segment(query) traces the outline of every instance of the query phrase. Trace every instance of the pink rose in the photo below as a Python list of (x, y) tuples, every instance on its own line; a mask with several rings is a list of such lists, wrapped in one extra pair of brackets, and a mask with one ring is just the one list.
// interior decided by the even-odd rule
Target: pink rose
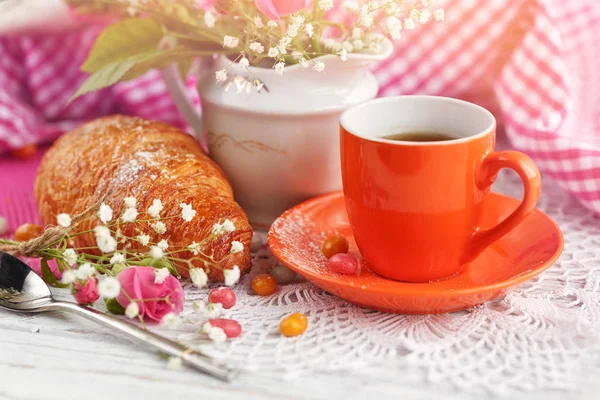
[(98, 283), (96, 277), (90, 277), (85, 283), (81, 283), (77, 281), (73, 283), (71, 291), (75, 299), (79, 304), (88, 305), (93, 303), (99, 299)]
[(311, 6), (313, 0), (256, 0), (255, 3), (258, 10), (271, 20), (279, 20), (280, 18), (300, 11)]
[(117, 277), (121, 285), (122, 293), (116, 298), (120, 305), (125, 308), (129, 305), (131, 299), (136, 300), (139, 307), (139, 314), (143, 317), (147, 317), (152, 320), (160, 322), (165, 315), (171, 313), (179, 314), (183, 310), (184, 300), (184, 291), (179, 281), (171, 275), (167, 276), (162, 283), (155, 283), (155, 269), (151, 267), (131, 267), (122, 271)]
[[(22, 261), (26, 264), (35, 272), (40, 276), (42, 276), (41, 259), (37, 258), (24, 257), (20, 257), (21, 261)], [(55, 260), (48, 260), (48, 265), (51, 271), (58, 281), (62, 278), (62, 274)]]

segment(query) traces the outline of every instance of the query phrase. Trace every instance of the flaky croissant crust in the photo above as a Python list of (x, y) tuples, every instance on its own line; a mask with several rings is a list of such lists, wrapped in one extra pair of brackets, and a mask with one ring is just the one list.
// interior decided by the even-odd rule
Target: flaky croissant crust
[[(154, 244), (165, 238), (169, 244), (169, 251), (185, 249), (194, 242), (200, 243), (211, 234), (213, 225), (229, 219), (235, 224), (235, 231), (223, 234), (202, 247), (200, 252), (210, 255), (225, 269), (232, 269), (236, 264), (244, 274), (250, 267), (250, 246), (253, 233), (244, 212), (234, 200), (231, 186), (218, 166), (204, 154), (201, 147), (192, 137), (169, 125), (131, 117), (117, 115), (96, 120), (66, 134), (56, 141), (42, 159), (35, 183), (35, 192), (42, 220), (47, 224), (55, 224), (57, 215), (64, 212), (74, 215), (82, 212), (102, 199), (114, 210), (115, 218), (125, 211), (124, 198), (131, 196), (136, 197), (140, 216), (151, 206), (154, 199), (160, 199), (164, 207), (160, 215), (168, 230), (162, 235), (155, 232), (148, 222), (125, 223), (120, 226), (122, 234), (131, 237), (146, 233)], [(188, 251), (177, 252), (177, 268), (182, 275), (189, 276), (187, 259), (194, 267), (206, 269), (211, 281), (223, 281), (222, 271)], [(75, 227), (77, 232), (87, 231), (102, 223), (96, 215), (91, 215)], [(180, 203), (191, 203), (197, 213), (191, 222), (183, 222)], [(96, 243), (92, 233), (75, 237), (75, 247), (93, 247)], [(244, 251), (230, 255), (231, 244), (234, 240), (244, 243)], [(142, 251), (149, 250), (138, 243), (130, 241), (130, 245)]]

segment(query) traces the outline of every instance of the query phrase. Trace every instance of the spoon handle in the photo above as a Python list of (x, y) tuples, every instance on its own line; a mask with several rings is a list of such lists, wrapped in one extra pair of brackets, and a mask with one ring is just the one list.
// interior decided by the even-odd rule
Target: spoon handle
[(92, 308), (69, 302), (55, 301), (47, 306), (46, 310), (67, 311), (72, 312), (81, 316), (87, 319), (95, 321), (126, 334), (142, 343), (155, 347), (161, 351), (175, 357), (179, 357), (186, 363), (200, 371), (224, 381), (229, 381), (233, 378), (235, 371), (226, 367), (215, 365), (206, 357), (181, 344), (170, 340), (146, 330), (140, 328), (126, 321), (110, 316)]

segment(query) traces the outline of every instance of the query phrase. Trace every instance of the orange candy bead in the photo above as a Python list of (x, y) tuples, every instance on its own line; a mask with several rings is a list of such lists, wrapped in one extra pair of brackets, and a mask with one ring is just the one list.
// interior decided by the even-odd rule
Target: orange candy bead
[(13, 149), (12, 153), (14, 156), (20, 159), (28, 159), (32, 158), (36, 155), (37, 151), (37, 146), (34, 144), (29, 144), (14, 150)]
[(258, 274), (252, 281), (251, 286), (254, 292), (259, 295), (263, 296), (267, 296), (272, 294), (276, 291), (277, 283), (275, 279), (271, 276), (267, 274)]
[(327, 237), (324, 242), (322, 246), (322, 252), (325, 257), (330, 258), (336, 254), (345, 253), (349, 252), (349, 243), (347, 239), (343, 236), (339, 235), (332, 235)]
[(25, 241), (30, 240), (39, 236), (43, 233), (44, 229), (40, 226), (35, 224), (26, 223), (18, 227), (15, 232), (15, 240), (20, 241)]
[(300, 313), (293, 313), (282, 320), (280, 324), (280, 331), (284, 336), (291, 337), (300, 335), (305, 332), (308, 326), (308, 321), (305, 315)]

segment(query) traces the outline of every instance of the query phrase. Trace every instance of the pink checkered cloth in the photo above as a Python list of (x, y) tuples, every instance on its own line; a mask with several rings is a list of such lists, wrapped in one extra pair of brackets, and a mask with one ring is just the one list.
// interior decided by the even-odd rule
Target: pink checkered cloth
[[(567, 190), (596, 212), (600, 214), (600, 72), (600, 0), (447, 0), (440, 3), (447, 10), (445, 23), (431, 23), (414, 31), (407, 31), (398, 43), (394, 56), (373, 67), (381, 84), (381, 95), (425, 93), (462, 98), (483, 105), (495, 113), (514, 147), (532, 156), (545, 175), (553, 177)], [(46, 142), (84, 121), (109, 113), (122, 112), (165, 121), (180, 126), (185, 126), (156, 71), (137, 80), (85, 96), (65, 108), (66, 102), (85, 77), (77, 70), (99, 29), (91, 27), (81, 31), (49, 37), (0, 38), (0, 152), (34, 142)], [(190, 82), (189, 93), (198, 105), (199, 101)]]

